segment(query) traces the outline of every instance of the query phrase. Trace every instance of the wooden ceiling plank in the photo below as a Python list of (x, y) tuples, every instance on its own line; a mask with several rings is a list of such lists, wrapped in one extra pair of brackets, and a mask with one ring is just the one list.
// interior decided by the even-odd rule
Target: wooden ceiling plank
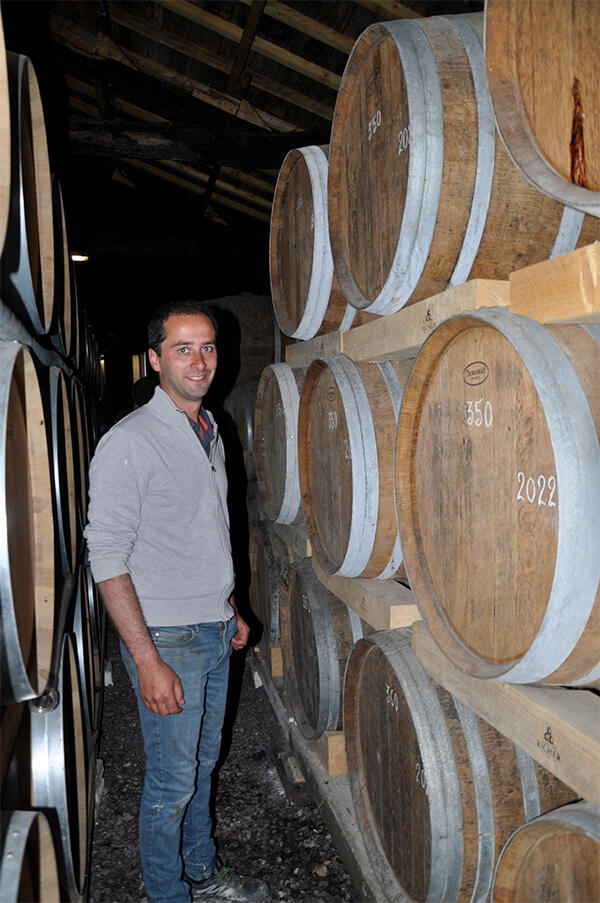
[(406, 18), (422, 18), (421, 14), (397, 0), (354, 0), (357, 4), (362, 6), (380, 16), (382, 20), (390, 20)]
[[(267, 0), (264, 14), (291, 27), (300, 32), (348, 55), (351, 51), (354, 44), (354, 39), (337, 31), (329, 26), (305, 15), (287, 5), (276, 0)], [(249, 5), (253, 0), (241, 0), (244, 4)]]
[[(177, 36), (153, 24), (118, 7), (111, 6), (111, 21), (152, 40), (223, 73), (229, 73), (231, 66), (230, 60), (199, 44)], [(333, 107), (282, 84), (247, 67), (246, 71), (250, 78), (253, 86), (288, 103), (331, 121), (333, 115)]]
[(231, 115), (269, 130), (274, 127), (277, 131), (288, 132), (297, 130), (295, 126), (269, 114), (265, 111), (255, 109), (245, 100), (240, 100), (199, 82), (131, 50), (125, 52), (107, 36), (99, 34), (95, 38), (89, 35), (85, 36), (65, 19), (51, 13), (50, 22), (52, 33), (59, 42), (87, 57), (116, 60), (131, 68), (176, 87), (180, 90)]
[[(201, 186), (166, 171), (155, 166), (136, 159), (124, 158), (120, 158), (122, 162), (133, 167), (144, 171), (159, 178), (172, 183), (186, 190), (200, 195), (204, 195), (204, 190)], [(262, 212), (215, 193), (212, 198), (213, 202), (223, 204), (253, 217), (266, 223), (270, 223), (270, 217)]]
[[(341, 76), (307, 60), (261, 37), (256, 37), (252, 50), (274, 61), (330, 88), (337, 91), (341, 81)], [(160, 5), (181, 16), (236, 43), (240, 41), (242, 29), (234, 23), (228, 21), (195, 5), (188, 0), (154, 0)]]

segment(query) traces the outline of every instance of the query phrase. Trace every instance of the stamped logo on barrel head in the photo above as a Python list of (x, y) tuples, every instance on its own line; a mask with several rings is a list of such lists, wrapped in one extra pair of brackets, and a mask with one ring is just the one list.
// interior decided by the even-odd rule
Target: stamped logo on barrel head
[(484, 362), (476, 361), (468, 364), (463, 371), (463, 379), (466, 384), (472, 386), (477, 386), (485, 382), (489, 375), (489, 368)]
[(336, 398), (337, 395), (336, 390), (334, 386), (330, 385), (327, 389), (327, 397), (330, 402), (334, 402)]

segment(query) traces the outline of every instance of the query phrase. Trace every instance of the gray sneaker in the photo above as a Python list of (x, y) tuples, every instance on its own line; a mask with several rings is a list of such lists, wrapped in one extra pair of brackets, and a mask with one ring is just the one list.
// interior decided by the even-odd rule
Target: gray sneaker
[(247, 878), (239, 874), (233, 869), (222, 865), (217, 872), (210, 877), (197, 881), (185, 875), (185, 879), (191, 887), (193, 900), (212, 901), (216, 903), (220, 901), (230, 901), (230, 903), (266, 903), (268, 894), (268, 888), (264, 881), (253, 878)]

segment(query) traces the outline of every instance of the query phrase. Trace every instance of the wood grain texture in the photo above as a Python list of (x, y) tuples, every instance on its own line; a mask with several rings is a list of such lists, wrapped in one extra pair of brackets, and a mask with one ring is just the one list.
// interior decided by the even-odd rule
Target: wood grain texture
[[(407, 383), (399, 424), (396, 451), (396, 488), (399, 524), (408, 575), (423, 616), (442, 647), (458, 666), (476, 675), (520, 682), (552, 681), (552, 674), (569, 656), (587, 631), (586, 648), (595, 647), (595, 620), (588, 625), (598, 590), (598, 575), (592, 548), (564, 524), (579, 522), (584, 535), (595, 536), (593, 499), (599, 490), (597, 426), (594, 422), (595, 390), (585, 376), (597, 381), (599, 345), (581, 325), (563, 326), (573, 344), (568, 354), (563, 346), (567, 340), (528, 319), (492, 310), (447, 320), (424, 344)], [(581, 681), (598, 662), (591, 651), (571, 660), (556, 683)], [(562, 440), (573, 437), (567, 452)], [(563, 590), (561, 584), (562, 561), (565, 568)], [(586, 486), (580, 495), (575, 486)], [(573, 504), (572, 515), (564, 508)]]
[(493, 903), (518, 903), (528, 900), (544, 903), (567, 903), (571, 901), (593, 901), (600, 898), (600, 810), (597, 805), (581, 801), (548, 813), (521, 827), (511, 837), (503, 850), (496, 869), (492, 897)]
[(533, 0), (492, 0), (486, 6), (486, 51), (489, 85), (497, 123), (509, 151), (528, 179), (542, 191), (574, 207), (600, 215), (600, 64), (597, 50), (600, 45), (600, 10), (597, 3), (584, 0), (569, 3), (553, 0), (541, 5)]
[(487, 898), (491, 885), (494, 861), (511, 833), (532, 815), (574, 800), (575, 794), (517, 750), (513, 744), (429, 678), (410, 648), (410, 631), (398, 630), (375, 634), (355, 644), (346, 671), (344, 716), (348, 772), (358, 820), (369, 852), (375, 864), (385, 899), (427, 900), (442, 903)]
[[(478, 34), (483, 22), (482, 17), (447, 16), (372, 25), (359, 38), (350, 57), (340, 87), (332, 129), (328, 186), (330, 234), (335, 268), (344, 296), (357, 308), (385, 315), (473, 278), (506, 279), (514, 269), (576, 247), (584, 216), (565, 212), (564, 207), (533, 188), (510, 159), (495, 131), (485, 72), (485, 61)], [(598, 238), (600, 223), (587, 224)]]

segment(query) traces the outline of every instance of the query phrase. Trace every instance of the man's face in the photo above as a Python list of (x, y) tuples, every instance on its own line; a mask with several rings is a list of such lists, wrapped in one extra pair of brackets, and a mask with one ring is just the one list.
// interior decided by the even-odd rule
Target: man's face
[(166, 336), (161, 346), (160, 357), (153, 349), (149, 349), (149, 358), (152, 368), (159, 373), (161, 386), (178, 406), (194, 417), (213, 380), (217, 364), (216, 340), (213, 325), (210, 319), (204, 314), (173, 314), (167, 318), (164, 325)]

